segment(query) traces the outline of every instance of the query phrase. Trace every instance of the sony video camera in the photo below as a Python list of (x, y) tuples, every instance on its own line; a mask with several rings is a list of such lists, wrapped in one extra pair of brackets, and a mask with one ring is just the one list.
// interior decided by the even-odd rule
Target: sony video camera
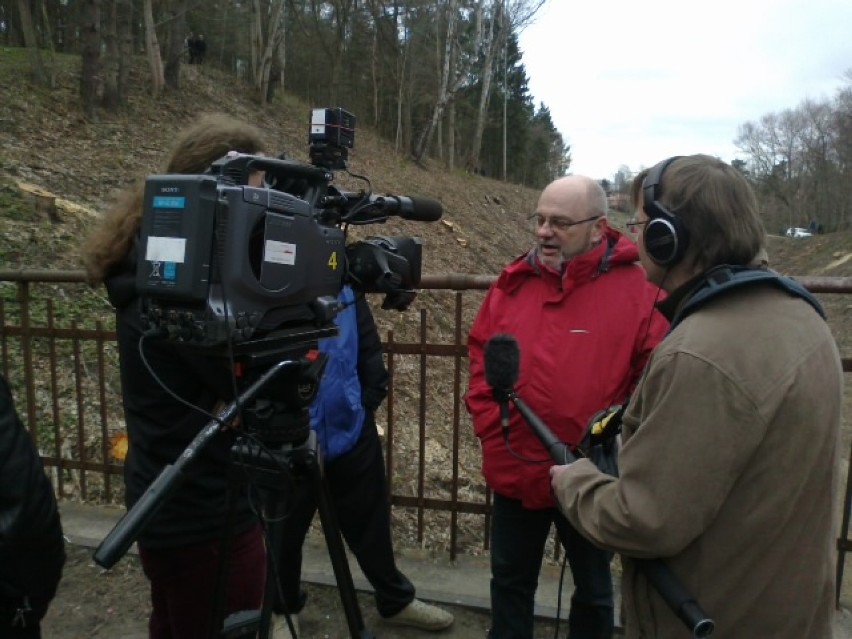
[[(284, 159), (231, 153), (216, 161), (204, 175), (152, 175), (146, 180), (136, 283), (142, 303), (142, 312), (149, 325), (174, 339), (201, 346), (234, 345), (289, 332), (309, 332), (331, 326), (338, 309), (337, 297), (343, 285), (349, 283), (357, 292), (386, 294), (383, 308), (405, 309), (415, 297), (421, 274), (422, 246), (418, 237), (374, 237), (346, 246), (346, 226), (382, 222), (393, 216), (422, 221), (440, 220), (442, 204), (432, 199), (373, 195), (370, 189), (355, 193), (342, 192), (332, 185), (334, 170), (345, 169), (349, 150), (354, 144), (355, 117), (340, 108), (312, 110), (309, 138), (311, 165)], [(250, 186), (250, 178), (262, 171), (263, 186)]]

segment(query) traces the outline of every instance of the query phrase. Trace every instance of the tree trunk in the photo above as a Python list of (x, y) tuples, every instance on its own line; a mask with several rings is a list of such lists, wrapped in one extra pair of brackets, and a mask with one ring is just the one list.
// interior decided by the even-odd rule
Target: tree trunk
[(443, 67), (438, 94), (432, 114), (431, 119), (421, 132), (413, 152), (413, 158), (417, 163), (421, 162), (430, 143), (438, 122), (450, 98), (449, 91), (449, 80), (451, 67), (450, 63), (453, 44), (455, 37), (457, 0), (449, 0), (447, 29), (443, 60)]
[(480, 154), (490, 98), (495, 55), (497, 51), (498, 44), (494, 34), (496, 22), (502, 14), (502, 3), (497, 3), (495, 10), (489, 21), (487, 40), (482, 45), (485, 50), (485, 59), (481, 76), (482, 84), (479, 103), (470, 150), (467, 163), (467, 170), (476, 173), (479, 169)]
[(104, 7), (103, 38), (106, 55), (103, 66), (103, 74), (104, 82), (102, 103), (109, 111), (115, 111), (119, 105), (118, 71), (120, 60), (118, 46), (117, 23), (117, 0), (107, 0)]
[(47, 86), (52, 90), (56, 88), (56, 53), (53, 35), (52, 24), (48, 12), (46, 4), (41, 3), (44, 34), (45, 47), (47, 51), (48, 60), (45, 66)]
[(100, 52), (100, 18), (101, 0), (85, 0), (82, 5), (80, 29), (81, 37), (81, 62), (80, 93), (81, 101), (85, 115), (90, 118), (94, 117), (99, 90), (101, 65)]
[[(403, 106), (405, 98), (406, 74), (409, 47), (409, 38), (406, 37), (399, 48), (399, 55), (397, 59), (397, 80), (396, 115), (395, 151), (399, 152), (401, 149), (406, 147), (403, 141), (404, 130), (403, 123)], [(399, 24), (398, 22), (399, 16), (397, 12), (394, 17), (395, 33), (398, 33)]]
[(252, 59), (255, 64), (253, 71), (253, 79), (261, 104), (266, 104), (270, 93), (269, 87), (273, 62), (284, 39), (284, 0), (273, 0), (269, 7), (269, 19), (267, 23), (267, 35), (265, 43), (264, 42), (259, 1), (254, 0), (252, 5), (253, 9), (252, 32)]
[(164, 72), (156, 30), (153, 13), (152, 0), (144, 0), (145, 45), (151, 74), (152, 88), (152, 94), (156, 96), (160, 94), (164, 87)]
[(166, 87), (177, 91), (180, 87), (180, 76), (181, 58), (183, 54), (185, 44), (187, 0), (169, 0), (168, 25), (167, 30), (168, 34), (166, 62), (164, 70), (164, 79)]
[(24, 41), (25, 45), (28, 50), (32, 76), (36, 83), (44, 85), (49, 85), (48, 73), (41, 55), (28, 0), (18, 0), (18, 7)]
[(119, 54), (119, 59), (117, 81), (117, 93), (119, 105), (126, 105), (129, 92), (129, 74), (134, 52), (133, 47), (134, 38), (133, 33), (133, 0), (114, 0), (117, 8), (117, 34)]

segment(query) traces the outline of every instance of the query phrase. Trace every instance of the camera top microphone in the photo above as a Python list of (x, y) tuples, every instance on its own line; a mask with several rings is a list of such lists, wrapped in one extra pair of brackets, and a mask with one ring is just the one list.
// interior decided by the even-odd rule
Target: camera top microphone
[(345, 211), (341, 220), (350, 224), (366, 224), (382, 221), (392, 216), (397, 216), (407, 220), (422, 222), (432, 222), (437, 221), (441, 218), (443, 211), (442, 204), (437, 200), (431, 198), (387, 195), (373, 195), (365, 196), (359, 193), (339, 192), (339, 195), (326, 197), (324, 204), (338, 204)]
[(437, 221), (441, 218), (443, 211), (442, 204), (434, 199), (421, 197), (389, 196), (375, 196), (374, 201), (378, 209), (392, 215), (397, 215), (404, 219), (425, 222), (432, 222)]

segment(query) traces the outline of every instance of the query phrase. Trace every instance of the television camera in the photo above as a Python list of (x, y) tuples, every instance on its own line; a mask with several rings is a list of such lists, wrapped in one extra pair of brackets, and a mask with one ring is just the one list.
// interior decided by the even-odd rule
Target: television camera
[(383, 307), (404, 310), (413, 300), (421, 277), (422, 241), (414, 237), (372, 237), (346, 246), (347, 226), (381, 223), (394, 216), (417, 221), (437, 221), (443, 214), (440, 202), (427, 198), (373, 195), (368, 178), (351, 174), (367, 183), (367, 189), (356, 193), (342, 191), (332, 184), (335, 170), (345, 169), (349, 150), (354, 144), (355, 118), (351, 113), (337, 109), (313, 109), (309, 137), (311, 165), (286, 159), (231, 153), (214, 162), (204, 175), (153, 175), (146, 180), (136, 282), (147, 323), (171, 338), (199, 346), (215, 347), (268, 339), (272, 335), (329, 326), (338, 310), (337, 297), (344, 283), (361, 293), (385, 293)]
[[(256, 485), (264, 496), (261, 511), (268, 519), (271, 556), (275, 556), (280, 543), (279, 529), (294, 477), (304, 478), (313, 488), (351, 637), (365, 639), (373, 636), (365, 629), (323, 474), (320, 451), (310, 425), (308, 408), (315, 397), (326, 360), (318, 340), (336, 335), (335, 315), (341, 310), (340, 293), (347, 283), (358, 293), (384, 293), (383, 308), (405, 310), (414, 298), (421, 277), (422, 243), (419, 238), (374, 236), (346, 245), (347, 226), (381, 223), (394, 216), (417, 221), (437, 221), (443, 212), (440, 202), (426, 198), (373, 194), (369, 179), (346, 172), (368, 184), (358, 193), (346, 192), (332, 184), (335, 170), (347, 169), (348, 150), (354, 146), (355, 117), (341, 108), (312, 110), (309, 136), (311, 165), (280, 158), (230, 152), (199, 175), (153, 175), (146, 180), (138, 246), (136, 285), (148, 331), (139, 340), (140, 353), (146, 337), (166, 338), (228, 360), (234, 379), (235, 398), (202, 429), (173, 464), (168, 464), (95, 551), (95, 561), (107, 569), (121, 557), (184, 477), (197, 455), (226, 425), (237, 424), (240, 434), (231, 450), (229, 502), (246, 483)], [(270, 635), (271, 602), (277, 593), (275, 580), (268, 579), (262, 610), (224, 618), (225, 561), (221, 559), (213, 619), (227, 639), (257, 630), (262, 639)]]

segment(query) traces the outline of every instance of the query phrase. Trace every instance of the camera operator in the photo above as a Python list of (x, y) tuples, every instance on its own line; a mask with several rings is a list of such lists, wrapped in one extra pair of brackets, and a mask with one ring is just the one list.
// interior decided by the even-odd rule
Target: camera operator
[[(334, 511), (343, 537), (375, 592), (376, 606), (381, 617), (388, 623), (435, 631), (449, 627), (454, 619), (450, 613), (415, 598), (415, 588), (395, 563), (391, 531), (387, 482), (381, 443), (375, 421), (375, 412), (387, 395), (388, 374), (383, 359), (382, 346), (370, 308), (362, 293), (356, 297), (351, 287), (346, 285), (338, 297), (343, 307), (335, 319), (339, 332), (336, 337), (320, 340), (320, 349), (328, 358), (315, 400), (310, 409), (311, 425), (321, 446), (325, 477)], [(277, 563), (282, 600), (273, 607), (280, 614), (286, 610), (292, 617), (304, 607), (306, 597), (300, 588), (303, 543), (317, 507), (308, 481), (296, 482), (293, 506), (283, 524), (281, 552)], [(276, 620), (276, 637), (288, 637), (284, 619), (280, 615)]]
[[(842, 376), (839, 353), (816, 300), (799, 285), (753, 262), (763, 251), (766, 239), (755, 195), (740, 171), (714, 157), (694, 155), (667, 159), (636, 179), (633, 186), (641, 261), (649, 280), (670, 293), (659, 309), (671, 320), (671, 330), (655, 351), (623, 418), (625, 442), (619, 459), (619, 478), (607, 476), (585, 460), (551, 469), (552, 485), (567, 519), (594, 543), (630, 557), (661, 558), (714, 619), (719, 637), (794, 639), (832, 636), (833, 535), (835, 531)], [(623, 587), (627, 637), (683, 637), (681, 623), (629, 560), (625, 560)]]
[[(125, 193), (89, 239), (84, 252), (90, 283), (104, 283), (116, 313), (124, 413), (130, 446), (124, 468), (127, 508), (132, 507), (166, 465), (173, 463), (211, 417), (188, 405), (213, 413), (233, 397), (231, 374), (225, 363), (170, 341), (153, 339), (139, 343), (144, 330), (135, 284), (136, 246), (143, 210), (144, 181)], [(188, 467), (185, 478), (137, 539), (143, 569), (151, 584), (150, 637), (176, 639), (214, 636), (214, 629), (210, 628), (221, 540), (226, 517), (229, 452), (236, 434), (224, 428)], [(165, 168), (166, 173), (202, 174), (210, 164), (230, 151), (253, 154), (265, 151), (260, 131), (225, 115), (206, 115), (179, 134)], [(233, 522), (225, 613), (261, 608), (266, 570), (265, 549), (261, 529), (246, 494), (239, 495)], [(188, 403), (181, 402), (167, 393), (145, 366), (139, 350), (164, 386)]]
[(54, 492), (29, 434), (16, 413), (12, 397), (5, 379), (0, 375), (0, 636), (9, 639), (41, 639), (40, 622), (56, 592), (65, 560), (64, 540)]
[(532, 217), (537, 244), (506, 267), (486, 295), (469, 334), (470, 378), (466, 402), (483, 453), (482, 472), (494, 495), (491, 534), (491, 639), (532, 639), (534, 621), (534, 599), (547, 536), (553, 523), (565, 550), (575, 586), (569, 617), (569, 633), (572, 639), (612, 637), (614, 622), (610, 553), (596, 548), (579, 534), (558, 510), (549, 483), (550, 456), (535, 434), (517, 413), (511, 416), (510, 427), (501, 427), (501, 413), (484, 374), (484, 344), (497, 333), (509, 333), (517, 339), (522, 354), (518, 393), (565, 444), (578, 445), (591, 418), (603, 409), (624, 402), (639, 376), (650, 353), (666, 330), (666, 322), (653, 308), (659, 291), (644, 280), (635, 244), (608, 225), (606, 196), (600, 185), (586, 176), (565, 176), (544, 188)]

